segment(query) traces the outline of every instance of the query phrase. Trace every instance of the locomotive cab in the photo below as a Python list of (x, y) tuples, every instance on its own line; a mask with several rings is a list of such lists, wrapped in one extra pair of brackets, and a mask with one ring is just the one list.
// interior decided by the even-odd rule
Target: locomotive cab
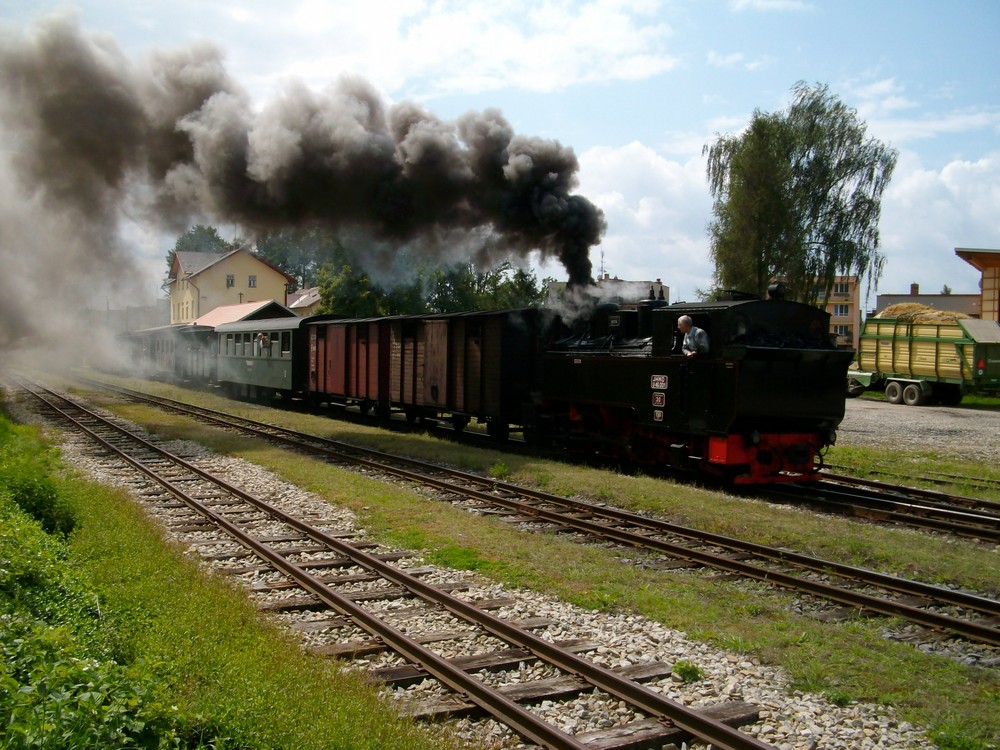
[[(551, 431), (571, 448), (612, 458), (705, 471), (742, 483), (800, 480), (815, 475), (823, 448), (832, 443), (844, 412), (844, 378), (853, 353), (834, 349), (829, 338), (829, 315), (820, 309), (779, 299), (763, 300), (756, 298), (713, 302), (640, 305), (634, 312), (635, 328), (622, 310), (606, 305), (596, 310), (587, 332), (550, 346), (545, 356), (542, 410), (550, 421)], [(680, 355), (682, 336), (676, 324), (683, 314), (709, 335), (709, 354), (691, 359)]]

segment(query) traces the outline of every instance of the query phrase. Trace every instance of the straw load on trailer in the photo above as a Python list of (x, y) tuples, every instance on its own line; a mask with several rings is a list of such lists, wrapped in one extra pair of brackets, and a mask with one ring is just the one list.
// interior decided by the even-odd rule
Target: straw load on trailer
[(1000, 325), (996, 321), (973, 319), (961, 313), (938, 310), (914, 303), (904, 303), (888, 307), (876, 316), (866, 320), (862, 330), (857, 358), (858, 369), (848, 371), (848, 395), (857, 396), (869, 389), (884, 390), (887, 401), (895, 404), (920, 405), (931, 403), (958, 405), (966, 392), (1000, 391)]

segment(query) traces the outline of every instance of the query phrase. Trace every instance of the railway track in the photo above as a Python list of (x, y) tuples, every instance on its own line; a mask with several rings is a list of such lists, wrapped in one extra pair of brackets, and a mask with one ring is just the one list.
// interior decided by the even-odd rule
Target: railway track
[(991, 501), (824, 472), (821, 481), (773, 488), (755, 494), (769, 500), (788, 500), (798, 505), (808, 504), (829, 512), (846, 514), (872, 521), (901, 525), (975, 539), (994, 544), (1000, 544), (1000, 503)]
[(94, 383), (130, 398), (146, 401), (226, 428), (244, 431), (338, 462), (351, 464), (433, 488), (437, 494), (476, 512), (503, 514), (512, 522), (529, 524), (540, 530), (572, 532), (593, 540), (607, 541), (663, 557), (665, 565), (701, 566), (773, 585), (831, 602), (857, 613), (897, 617), (940, 633), (956, 636), (991, 647), (1000, 646), (1000, 602), (978, 594), (933, 585), (703, 531), (621, 509), (532, 490), (469, 473), (391, 455), (125, 389)]
[[(599, 647), (598, 642), (554, 642), (535, 632), (549, 624), (544, 620), (513, 622), (490, 613), (496, 602), (470, 601), (452, 592), (463, 589), (462, 581), (429, 583), (415, 571), (393, 563), (402, 555), (378, 551), (287, 512), (139, 436), (81, 404), (39, 386), (21, 381), (18, 385), (33, 396), (53, 418), (86, 434), (99, 448), (138, 471), (151, 486), (142, 489), (146, 505), (174, 530), (192, 534), (205, 556), (238, 562), (230, 572), (255, 573), (255, 592), (277, 595), (263, 606), (270, 611), (307, 611), (315, 622), (350, 633), (326, 653), (342, 656), (389, 648), (408, 663), (374, 672), (373, 677), (399, 687), (433, 678), (447, 691), (439, 700), (415, 708), (415, 715), (436, 717), (474, 713), (490, 716), (530, 743), (550, 748), (630, 748), (657, 747), (694, 738), (719, 749), (762, 750), (773, 747), (734, 727), (756, 722), (756, 708), (738, 701), (692, 710), (643, 684), (669, 675), (672, 666), (653, 662), (613, 671), (580, 655)], [(593, 690), (607, 696), (610, 702), (629, 705), (633, 719), (613, 728), (571, 734), (531, 707), (544, 702), (560, 702)], [(434, 613), (436, 623), (447, 618), (446, 632), (412, 637), (388, 613), (419, 610)], [(548, 665), (551, 676), (537, 681), (522, 681), (518, 666), (530, 661)], [(449, 658), (433, 648), (435, 643), (460, 639), (471, 644), (462, 658)], [(515, 672), (513, 679), (479, 677), (481, 669), (496, 673)], [(402, 607), (379, 606), (390, 600), (406, 602)], [(482, 641), (491, 644), (487, 652), (477, 647)]]
[[(921, 482), (941, 486), (966, 486), (985, 491), (1000, 491), (1000, 482), (989, 478), (930, 471), (925, 471), (921, 476), (917, 477), (888, 469), (877, 469), (865, 468), (865, 473), (905, 480), (912, 482)], [(825, 464), (829, 472), (835, 472), (856, 471), (852, 468), (834, 464)], [(889, 486), (897, 486), (890, 483), (885, 483)], [(873, 480), (872, 484), (881, 484)]]

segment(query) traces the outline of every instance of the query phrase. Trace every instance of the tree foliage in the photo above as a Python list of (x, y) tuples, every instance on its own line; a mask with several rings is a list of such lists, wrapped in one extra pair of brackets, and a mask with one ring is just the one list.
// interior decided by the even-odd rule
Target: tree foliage
[(533, 272), (515, 267), (508, 260), (494, 268), (480, 270), (471, 262), (444, 268), (431, 267), (415, 271), (406, 283), (382, 286), (366, 272), (358, 269), (362, 265), (355, 261), (327, 265), (319, 270), (320, 311), (353, 317), (494, 310), (539, 306), (545, 299), (547, 279), (540, 284)]
[(296, 279), (300, 289), (318, 285), (319, 269), (327, 264), (341, 264), (349, 261), (349, 254), (338, 236), (328, 229), (320, 227), (295, 227), (278, 230), (257, 239), (255, 253), (278, 268)]
[(333, 313), (349, 317), (371, 317), (402, 314), (415, 314), (426, 312), (426, 306), (422, 296), (419, 281), (395, 286), (388, 290), (373, 282), (368, 273), (356, 271), (349, 263), (344, 262), (337, 264), (328, 264), (318, 270), (318, 283), (321, 301), (319, 309), (320, 313)]
[(707, 171), (714, 202), (710, 233), (717, 288), (752, 291), (763, 296), (771, 280), (783, 279), (795, 298), (813, 304), (828, 297), (837, 274), (868, 275), (870, 285), (880, 278), (885, 260), (879, 251), (879, 223), (882, 195), (893, 173), (898, 152), (866, 134), (866, 125), (824, 85), (812, 88), (800, 82), (793, 89), (793, 102), (785, 113), (770, 114), (755, 111), (748, 129), (738, 136), (721, 136), (704, 150), (708, 157)]
[(505, 261), (497, 267), (481, 271), (471, 262), (432, 272), (428, 284), (427, 300), (429, 309), (440, 313), (468, 311), (496, 310), (538, 306), (544, 301), (546, 284), (539, 285), (535, 273), (515, 266), (509, 261)]
[[(535, 274), (506, 261), (493, 268), (480, 270), (471, 261), (444, 268), (431, 265), (400, 250), (393, 262), (394, 273), (374, 276), (365, 269), (372, 264), (364, 249), (350, 248), (336, 235), (322, 228), (293, 227), (279, 230), (258, 239), (255, 249), (257, 255), (295, 278), (303, 289), (318, 285), (321, 299), (320, 312), (356, 317), (491, 310), (538, 306), (545, 300), (548, 279), (538, 282)], [(198, 225), (179, 237), (167, 260), (170, 265), (177, 251), (226, 252), (238, 246), (223, 240), (215, 228)]]

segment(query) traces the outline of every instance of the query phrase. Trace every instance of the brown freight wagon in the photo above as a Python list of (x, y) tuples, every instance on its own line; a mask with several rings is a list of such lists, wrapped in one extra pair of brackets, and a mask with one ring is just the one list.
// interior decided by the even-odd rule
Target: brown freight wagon
[(365, 414), (374, 408), (379, 415), (388, 416), (390, 411), (388, 380), (388, 319), (345, 319), (325, 316), (311, 319), (309, 323), (309, 354), (308, 387), (310, 399), (314, 401), (356, 406)]
[(369, 320), (327, 320), (310, 323), (310, 387), (313, 400), (359, 406), (363, 412), (373, 408), (383, 417), (399, 411), (411, 422), (427, 420), (449, 421), (456, 429), (462, 429), (472, 420), (486, 424), (489, 434), (504, 439), (512, 427), (522, 426), (540, 376), (536, 373), (541, 314), (536, 309), (418, 316), (401, 316)]

